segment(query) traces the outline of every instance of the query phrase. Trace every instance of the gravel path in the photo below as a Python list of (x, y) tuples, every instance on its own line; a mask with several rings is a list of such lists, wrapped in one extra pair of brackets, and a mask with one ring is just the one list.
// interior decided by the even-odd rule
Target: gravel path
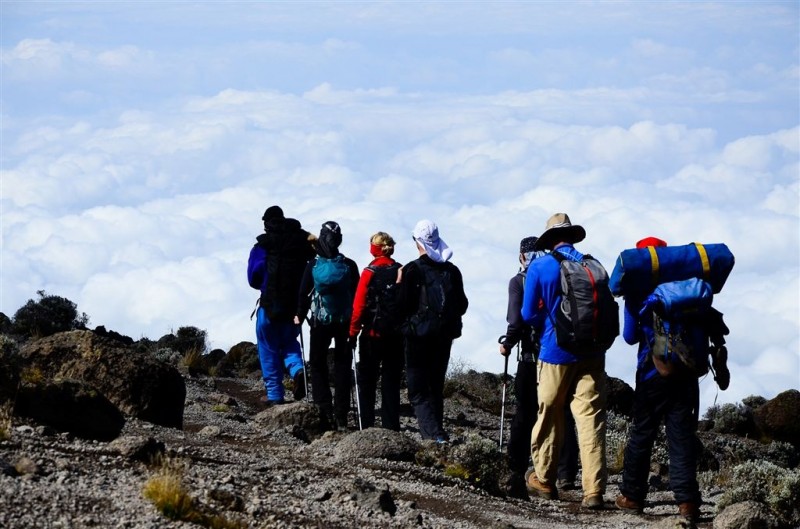
[[(408, 462), (363, 458), (353, 461), (336, 456), (336, 446), (351, 433), (328, 433), (313, 442), (300, 441), (290, 427), (270, 432), (253, 419), (259, 412), (260, 381), (237, 379), (187, 379), (187, 395), (183, 431), (160, 427), (133, 419), (128, 420), (121, 438), (111, 443), (84, 441), (37, 425), (15, 422), (10, 440), (0, 441), (0, 529), (65, 528), (186, 528), (200, 525), (166, 518), (142, 493), (144, 485), (161, 467), (139, 461), (123, 447), (150, 439), (163, 444), (168, 461), (185, 466), (183, 482), (200, 511), (220, 516), (233, 528), (417, 528), (440, 529), (506, 528), (603, 528), (674, 527), (676, 509), (668, 492), (652, 493), (644, 516), (624, 514), (613, 508), (619, 476), (610, 476), (605, 510), (589, 512), (580, 508), (580, 491), (563, 493), (560, 501), (506, 499), (493, 496), (458, 479), (445, 476), (441, 470)], [(453, 421), (460, 412), (477, 431), (496, 436), (498, 418), (470, 409), (452, 409), (448, 402), (447, 417)], [(711, 528), (712, 503), (704, 505), (700, 528)], [(419, 440), (412, 416), (403, 417), (403, 431)]]

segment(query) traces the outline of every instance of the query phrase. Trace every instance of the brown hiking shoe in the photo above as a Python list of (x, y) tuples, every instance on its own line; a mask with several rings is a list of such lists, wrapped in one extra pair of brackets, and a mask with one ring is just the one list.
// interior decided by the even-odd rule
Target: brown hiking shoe
[(690, 502), (686, 502), (679, 505), (679, 509), (680, 515), (690, 522), (697, 522), (700, 516), (700, 512), (699, 505), (695, 503)]
[(640, 502), (631, 499), (623, 495), (619, 495), (615, 500), (615, 504), (617, 508), (623, 511), (632, 513), (641, 514), (643, 511), (643, 504)]
[(530, 468), (525, 475), (526, 487), (529, 494), (536, 495), (545, 499), (552, 500), (557, 499), (557, 489), (553, 486), (544, 484), (539, 481), (534, 470)]
[(582, 507), (587, 508), (593, 510), (599, 510), (604, 508), (604, 502), (602, 494), (592, 494), (584, 497), (582, 503)]

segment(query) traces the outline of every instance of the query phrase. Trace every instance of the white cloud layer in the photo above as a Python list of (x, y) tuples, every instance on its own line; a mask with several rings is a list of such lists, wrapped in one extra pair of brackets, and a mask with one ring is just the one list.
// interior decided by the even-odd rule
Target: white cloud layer
[[(611, 270), (617, 255), (646, 235), (657, 235), (673, 244), (726, 242), (737, 258), (734, 271), (715, 303), (728, 321), (733, 384), (718, 396), (710, 377), (701, 383), (703, 406), (800, 387), (800, 111), (798, 104), (797, 4), (767, 2), (728, 9), (717, 3), (511, 4), (485, 11), (473, 3), (415, 3), (417, 14), (400, 4), (276, 4), (270, 13), (251, 3), (222, 11), (210, 3), (185, 9), (170, 3), (159, 16), (130, 4), (92, 4), (79, 13), (61, 4), (21, 4), (3, 8), (2, 65), (0, 310), (10, 316), (40, 289), (73, 300), (92, 322), (131, 336), (156, 338), (187, 324), (207, 330), (213, 346), (225, 349), (241, 341), (256, 341), (250, 314), (258, 294), (246, 284), (246, 261), (267, 205), (278, 204), (312, 232), (329, 218), (343, 225), (343, 251), (363, 267), (368, 263), (368, 238), (377, 230), (388, 231), (398, 240), (397, 258), (404, 263), (416, 257), (409, 232), (420, 217), (436, 220), (464, 275), (470, 308), (453, 355), (480, 370), (502, 371), (495, 339), (505, 331), (506, 285), (516, 268), (519, 239), (540, 233), (549, 214), (564, 210), (588, 231), (580, 248), (598, 257)], [(619, 340), (608, 354), (608, 373), (632, 384), (636, 351)], [(151, 25), (141, 35), (127, 19)], [(176, 23), (172, 40), (163, 34), (170, 19)], [(190, 29), (207, 28), (202, 40)], [(735, 25), (744, 12), (748, 25)]]

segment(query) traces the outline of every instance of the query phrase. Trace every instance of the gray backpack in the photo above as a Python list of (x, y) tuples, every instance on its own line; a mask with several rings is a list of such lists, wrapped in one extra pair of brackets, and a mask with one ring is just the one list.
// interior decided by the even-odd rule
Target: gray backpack
[(554, 325), (558, 345), (564, 350), (579, 356), (600, 353), (610, 348), (619, 333), (619, 307), (608, 286), (609, 279), (606, 269), (595, 259), (586, 253), (580, 261), (573, 261), (556, 250), (549, 254), (559, 262), (562, 300), (556, 312)]

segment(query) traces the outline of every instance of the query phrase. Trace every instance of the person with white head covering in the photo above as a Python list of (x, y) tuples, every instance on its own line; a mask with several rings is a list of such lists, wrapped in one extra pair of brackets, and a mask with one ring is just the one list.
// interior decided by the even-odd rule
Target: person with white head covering
[(424, 250), (426, 255), (432, 260), (439, 263), (448, 261), (452, 257), (453, 252), (439, 236), (438, 228), (436, 224), (429, 220), (421, 220), (416, 225), (413, 231), (413, 238)]
[(462, 317), (468, 308), (468, 300), (464, 292), (462, 275), (459, 269), (449, 261), (454, 253), (440, 237), (438, 227), (431, 220), (421, 220), (416, 225), (412, 234), (420, 256), (403, 267), (400, 294), (400, 304), (405, 318), (401, 327), (406, 338), (406, 359), (408, 398), (414, 408), (422, 438), (444, 443), (448, 441), (449, 437), (443, 426), (443, 390), (453, 340), (461, 335)]

